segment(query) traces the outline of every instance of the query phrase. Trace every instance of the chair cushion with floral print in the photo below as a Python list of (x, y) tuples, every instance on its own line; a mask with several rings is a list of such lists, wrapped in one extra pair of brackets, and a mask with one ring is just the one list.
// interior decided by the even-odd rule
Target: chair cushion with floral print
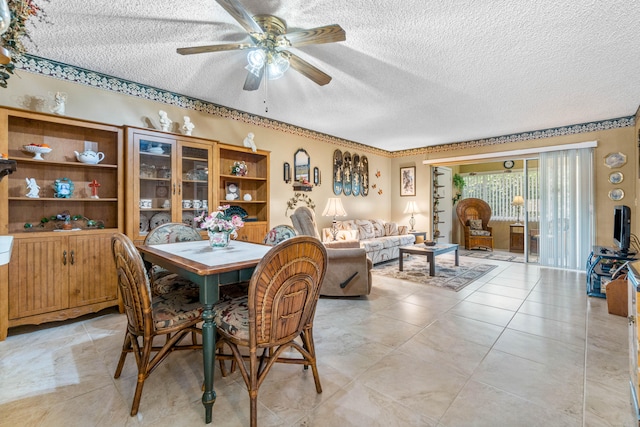
[(290, 226), (286, 225), (278, 225), (271, 229), (265, 237), (263, 243), (269, 245), (273, 246), (285, 240), (297, 236), (294, 228)]
[(483, 229), (482, 224), (482, 219), (470, 219), (468, 222), (468, 224), (470, 228), (470, 230), (481, 230)]
[(491, 233), (487, 230), (480, 230), (470, 229), (469, 231), (469, 235), (472, 236), (491, 236)]
[(199, 301), (199, 295), (188, 289), (181, 289), (153, 297), (152, 304), (152, 315), (155, 322), (156, 329), (164, 329), (174, 327), (201, 317), (203, 309), (202, 305)]
[(249, 327), (248, 304), (248, 300), (247, 296), (243, 296), (224, 301), (221, 301), (214, 306), (215, 314), (214, 320), (218, 328), (240, 340), (249, 341)]
[(184, 290), (198, 297), (199, 293), (199, 286), (185, 278), (175, 273), (170, 272), (161, 268), (151, 271), (152, 278), (151, 281), (151, 286), (153, 295), (158, 295), (179, 290)]

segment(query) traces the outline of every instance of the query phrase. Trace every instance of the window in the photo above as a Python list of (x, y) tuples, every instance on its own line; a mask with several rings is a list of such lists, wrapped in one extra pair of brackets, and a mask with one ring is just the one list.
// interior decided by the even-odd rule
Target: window
[[(484, 200), (492, 207), (492, 220), (503, 221), (515, 221), (518, 215), (518, 208), (511, 205), (514, 197), (524, 195), (524, 172), (514, 171), (510, 173), (499, 172), (468, 174), (461, 174), (465, 182), (462, 198), (478, 198)], [(528, 175), (529, 199), (527, 203), (529, 221), (538, 221), (539, 216), (538, 207), (539, 200), (538, 193), (538, 173), (534, 170), (529, 170)], [(520, 219), (524, 219), (524, 210), (520, 210)]]

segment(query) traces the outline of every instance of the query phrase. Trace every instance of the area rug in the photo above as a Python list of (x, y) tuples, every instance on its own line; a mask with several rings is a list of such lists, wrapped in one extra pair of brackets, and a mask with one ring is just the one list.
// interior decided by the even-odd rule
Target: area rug
[(437, 286), (455, 291), (459, 291), (498, 266), (495, 265), (476, 263), (460, 260), (460, 265), (455, 267), (453, 258), (436, 257), (436, 276), (429, 276), (429, 269), (426, 257), (413, 255), (404, 259), (403, 266), (404, 271), (399, 271), (399, 263), (397, 259), (395, 260), (375, 265), (371, 271), (373, 275), (378, 275), (400, 279), (422, 284)]
[(462, 256), (485, 259), (490, 259), (502, 261), (517, 262), (524, 263), (524, 255), (515, 255), (511, 253), (507, 252), (496, 251), (474, 250), (460, 250), (458, 255)]

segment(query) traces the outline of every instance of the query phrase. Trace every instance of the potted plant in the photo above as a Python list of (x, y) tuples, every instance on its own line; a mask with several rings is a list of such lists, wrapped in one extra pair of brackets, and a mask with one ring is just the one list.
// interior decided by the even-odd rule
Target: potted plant
[(456, 193), (452, 200), (454, 205), (459, 201), (462, 196), (462, 192), (465, 185), (465, 181), (464, 180), (460, 174), (457, 173), (453, 175), (452, 180), (453, 187), (456, 189)]

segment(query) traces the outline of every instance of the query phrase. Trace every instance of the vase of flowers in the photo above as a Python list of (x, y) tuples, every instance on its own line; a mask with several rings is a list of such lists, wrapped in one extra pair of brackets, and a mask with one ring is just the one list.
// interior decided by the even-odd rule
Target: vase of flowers
[(218, 206), (217, 210), (208, 214), (204, 213), (194, 218), (194, 221), (199, 224), (199, 228), (207, 230), (211, 247), (216, 248), (224, 248), (228, 246), (231, 240), (231, 237), (236, 238), (238, 234), (236, 230), (244, 225), (244, 223), (239, 215), (227, 215), (226, 212), (230, 205)]

